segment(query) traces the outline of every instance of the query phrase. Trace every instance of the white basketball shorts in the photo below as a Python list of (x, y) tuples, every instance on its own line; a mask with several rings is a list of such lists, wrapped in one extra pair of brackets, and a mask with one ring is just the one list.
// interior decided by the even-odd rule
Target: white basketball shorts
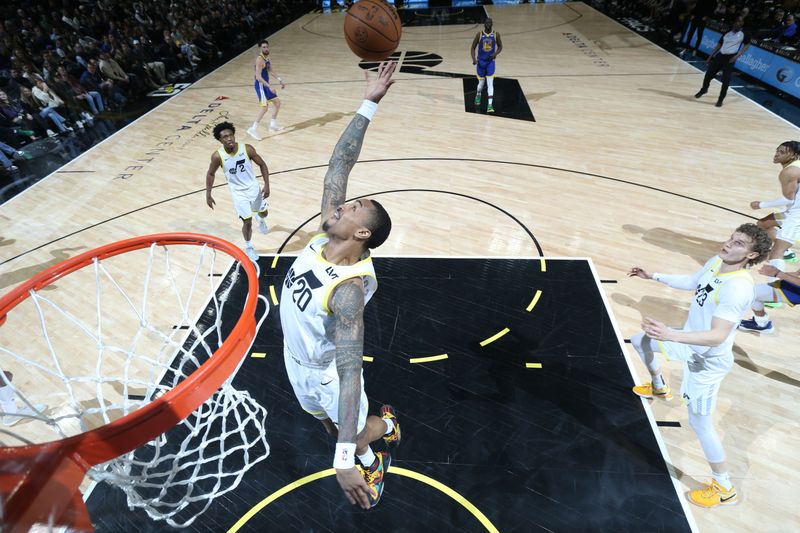
[[(326, 369), (311, 368), (301, 365), (284, 347), (284, 359), (288, 377), (295, 394), (302, 408), (319, 420), (330, 418), (338, 427), (338, 416), (340, 383), (334, 360)], [(365, 428), (369, 404), (364, 387), (363, 369), (361, 379), (360, 404), (357, 428), (359, 433)]]

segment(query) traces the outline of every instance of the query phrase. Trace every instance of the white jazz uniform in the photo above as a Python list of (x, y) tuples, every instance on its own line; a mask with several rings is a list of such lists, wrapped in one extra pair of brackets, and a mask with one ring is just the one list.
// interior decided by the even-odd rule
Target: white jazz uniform
[(668, 359), (676, 359), (684, 362), (684, 375), (681, 390), (682, 397), (694, 414), (711, 415), (716, 404), (718, 390), (723, 379), (731, 369), (733, 364), (732, 348), (738, 325), (743, 316), (748, 312), (755, 295), (754, 282), (750, 273), (743, 269), (723, 274), (718, 273), (723, 261), (717, 256), (713, 256), (693, 277), (696, 282), (695, 293), (683, 331), (706, 331), (711, 329), (712, 318), (717, 317), (734, 324), (725, 340), (719, 346), (710, 346), (691, 345), (667, 341), (656, 342), (663, 353)]
[[(780, 225), (776, 235), (777, 239), (794, 244), (800, 237), (800, 190), (791, 203), (782, 211), (775, 213), (776, 220)], [(800, 160), (795, 160), (787, 166), (800, 167)]]
[[(280, 303), (280, 315), (284, 338), (284, 358), (288, 376), (297, 397), (303, 409), (320, 419), (330, 418), (334, 423), (338, 423), (339, 379), (335, 362), (335, 346), (333, 340), (326, 335), (326, 327), (330, 328), (333, 317), (328, 307), (329, 299), (334, 289), (343, 281), (357, 277), (362, 279), (364, 287), (364, 300), (366, 305), (377, 289), (377, 281), (371, 256), (352, 265), (338, 266), (325, 260), (321, 252), (329, 239), (326, 234), (318, 234), (311, 239), (292, 265), (284, 281)], [(358, 431), (362, 430), (366, 422), (368, 402), (364, 389), (364, 381), (362, 372)]]
[(234, 207), (238, 216), (245, 220), (251, 218), (254, 212), (263, 212), (267, 210), (268, 204), (266, 200), (262, 195), (262, 190), (257, 181), (252, 162), (247, 154), (245, 143), (238, 143), (236, 153), (228, 154), (223, 146), (218, 149), (226, 179), (232, 195)]

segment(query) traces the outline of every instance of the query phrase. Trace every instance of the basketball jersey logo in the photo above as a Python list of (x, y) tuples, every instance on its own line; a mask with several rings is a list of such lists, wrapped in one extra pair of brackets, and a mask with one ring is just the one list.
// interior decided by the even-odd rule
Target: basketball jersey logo
[(238, 171), (239, 172), (243, 172), (246, 170), (245, 167), (245, 159), (240, 159), (236, 161), (235, 162), (228, 172), (233, 175), (236, 175)]
[(299, 275), (295, 275), (294, 268), (290, 268), (285, 280), (285, 285), (289, 290), (296, 282), (297, 286), (292, 292), (292, 299), (301, 312), (305, 310), (312, 298), (312, 291), (322, 287), (322, 283), (311, 270)]
[(484, 38), (483, 40), (482, 38), (482, 48), (484, 52), (491, 52), (493, 47), (492, 39), (488, 38)]
[(701, 308), (707, 299), (709, 295), (715, 289), (709, 283), (704, 287), (698, 285), (696, 290), (695, 297), (696, 301)]

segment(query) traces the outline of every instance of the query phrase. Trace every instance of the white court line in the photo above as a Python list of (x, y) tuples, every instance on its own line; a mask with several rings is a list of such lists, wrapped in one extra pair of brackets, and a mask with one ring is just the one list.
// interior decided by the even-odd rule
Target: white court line
[[(646, 399), (641, 397), (641, 401), (668, 470), (679, 501), (693, 533), (699, 532), (699, 528), (693, 516), (691, 506), (684, 496), (684, 489), (678, 479), (666, 445), (657, 426), (651, 407)], [(624, 357), (634, 382), (638, 381), (637, 376), (632, 362), (625, 347), (624, 339), (621, 333), (605, 293), (601, 286), (599, 276), (591, 259), (587, 260), (611, 322)]]

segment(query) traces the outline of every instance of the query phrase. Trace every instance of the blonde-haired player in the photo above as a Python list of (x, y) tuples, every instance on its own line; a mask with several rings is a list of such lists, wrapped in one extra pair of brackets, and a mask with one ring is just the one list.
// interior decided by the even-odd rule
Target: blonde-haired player
[(712, 480), (706, 488), (690, 491), (687, 498), (697, 506), (708, 507), (738, 503), (738, 494), (730, 478), (721, 441), (714, 427), (712, 417), (721, 383), (733, 365), (732, 346), (740, 320), (749, 309), (754, 297), (754, 284), (750, 273), (744, 268), (764, 261), (771, 247), (770, 238), (766, 231), (752, 223), (739, 226), (724, 244), (718, 254), (707, 261), (703, 267), (692, 275), (672, 275), (651, 273), (639, 266), (633, 267), (627, 275), (647, 279), (652, 279), (678, 289), (695, 291), (686, 322), (682, 329), (673, 329), (647, 316), (642, 323), (643, 331), (631, 337), (631, 343), (650, 372), (653, 381), (633, 388), (634, 393), (645, 398), (672, 399), (672, 394), (662, 375), (657, 354), (661, 353), (671, 360), (683, 361), (683, 376), (681, 395), (689, 409), (689, 423), (696, 434), (712, 471)]

